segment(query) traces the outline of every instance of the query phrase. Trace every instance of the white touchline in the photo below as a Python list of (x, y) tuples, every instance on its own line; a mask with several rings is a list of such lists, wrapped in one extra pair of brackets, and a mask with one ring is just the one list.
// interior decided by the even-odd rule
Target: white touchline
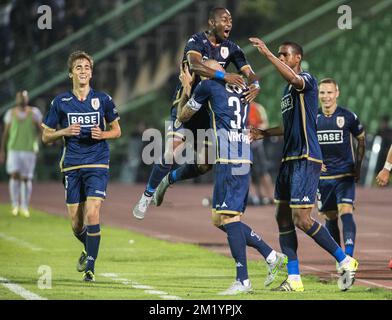
[[(388, 289), (392, 289), (392, 287), (387, 286), (373, 282), (361, 279), (357, 279), (356, 277), (355, 281), (358, 282), (360, 282), (371, 285)], [(329, 272), (316, 268), (305, 265), (302, 266), (305, 267), (305, 268), (320, 272), (331, 275), (338, 278), (339, 276), (335, 274)]]
[(181, 300), (181, 298), (177, 296), (171, 295), (163, 291), (155, 290), (152, 286), (140, 284), (134, 281), (129, 280), (124, 278), (119, 278), (118, 274), (112, 273), (102, 273), (101, 275), (115, 281), (121, 281), (122, 284), (126, 285), (130, 285), (132, 288), (144, 290), (145, 293), (153, 295), (157, 295), (161, 298), (169, 300)]
[(25, 247), (30, 249), (34, 251), (40, 251), (44, 249), (35, 246), (26, 241), (22, 240), (12, 236), (8, 235), (4, 233), (0, 232), (0, 238), (4, 239), (5, 240), (13, 242), (22, 247)]
[(21, 286), (10, 282), (7, 278), (0, 277), (0, 283), (5, 287), (11, 291), (27, 300), (47, 300), (47, 298), (42, 297), (34, 293), (29, 291)]

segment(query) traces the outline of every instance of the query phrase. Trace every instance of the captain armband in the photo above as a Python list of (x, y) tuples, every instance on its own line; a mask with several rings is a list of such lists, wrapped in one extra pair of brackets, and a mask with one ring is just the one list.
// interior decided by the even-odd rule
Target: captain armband
[(391, 171), (392, 167), (392, 163), (391, 163), (387, 161), (386, 161), (384, 165), (384, 169), (389, 170), (387, 171)]
[(202, 104), (198, 103), (193, 97), (189, 99), (187, 103), (187, 106), (193, 110), (193, 111), (197, 111), (201, 108)]

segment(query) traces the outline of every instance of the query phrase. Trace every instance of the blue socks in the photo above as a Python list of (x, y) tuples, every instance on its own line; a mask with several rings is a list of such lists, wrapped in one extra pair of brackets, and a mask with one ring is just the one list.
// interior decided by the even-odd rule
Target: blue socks
[(148, 183), (145, 191), (145, 195), (152, 196), (155, 191), (155, 190), (164, 177), (169, 173), (172, 167), (173, 166), (169, 164), (165, 165), (159, 164), (154, 164), (152, 171), (150, 175)]
[(266, 259), (268, 256), (273, 250), (268, 244), (263, 241), (261, 237), (254, 232), (250, 227), (242, 222), (240, 222), (241, 224), (242, 230), (245, 236), (246, 240), (246, 244), (254, 248)]
[(236, 264), (236, 273), (237, 271), (236, 279), (242, 282), (248, 278), (247, 264), (246, 255), (246, 239), (244, 234), (242, 230), (241, 222), (233, 222), (225, 225), (225, 229), (227, 233), (227, 237), (231, 252)]
[(345, 248), (345, 253), (350, 256), (352, 257), (354, 252), (354, 248), (356, 235), (356, 225), (353, 218), (353, 214), (349, 213), (347, 213), (341, 215), (341, 219), (343, 227), (343, 236)]
[(95, 260), (97, 259), (99, 247), (101, 236), (100, 230), (100, 226), (101, 225), (98, 224), (94, 225), (88, 225), (87, 228), (87, 237), (86, 242), (87, 256), (87, 264), (86, 271), (91, 271), (94, 273)]
[(279, 240), (282, 251), (288, 258), (287, 270), (289, 275), (299, 275), (299, 264), (297, 256), (298, 241), (297, 238), (295, 227), (294, 225), (283, 227), (279, 227)]
[(80, 233), (78, 233), (74, 231), (73, 232), (75, 237), (84, 245), (84, 249), (86, 250), (86, 241), (87, 231), (87, 227), (86, 229), (85, 225)]
[(346, 256), (342, 249), (338, 245), (334, 240), (331, 235), (326, 228), (316, 221), (315, 220), (312, 226), (309, 230), (305, 231), (309, 236), (313, 238), (317, 244), (318, 244), (332, 255), (333, 255), (339, 263), (344, 260)]

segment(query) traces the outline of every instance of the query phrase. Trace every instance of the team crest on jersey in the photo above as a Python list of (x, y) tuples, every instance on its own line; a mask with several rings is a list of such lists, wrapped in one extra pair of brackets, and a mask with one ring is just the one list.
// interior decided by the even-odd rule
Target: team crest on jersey
[(345, 118), (342, 116), (338, 116), (336, 119), (337, 126), (340, 128), (343, 128), (345, 123)]
[(99, 98), (92, 98), (91, 101), (91, 106), (92, 106), (94, 110), (98, 110), (100, 106), (100, 103)]
[(228, 47), (221, 47), (220, 54), (222, 57), (222, 58), (226, 59), (229, 55), (229, 51)]

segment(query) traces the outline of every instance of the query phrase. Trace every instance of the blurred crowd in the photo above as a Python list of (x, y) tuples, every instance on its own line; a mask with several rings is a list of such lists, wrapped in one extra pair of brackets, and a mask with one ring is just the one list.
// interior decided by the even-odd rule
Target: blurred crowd
[[(23, 59), (32, 54), (47, 48), (54, 43), (79, 30), (116, 6), (127, 0), (44, 0), (0, 0), (0, 71), (8, 68), (13, 64), (23, 61)], [(38, 8), (43, 5), (47, 5), (51, 8), (52, 18), (52, 30), (39, 30), (37, 22), (42, 13), (38, 13)]]

